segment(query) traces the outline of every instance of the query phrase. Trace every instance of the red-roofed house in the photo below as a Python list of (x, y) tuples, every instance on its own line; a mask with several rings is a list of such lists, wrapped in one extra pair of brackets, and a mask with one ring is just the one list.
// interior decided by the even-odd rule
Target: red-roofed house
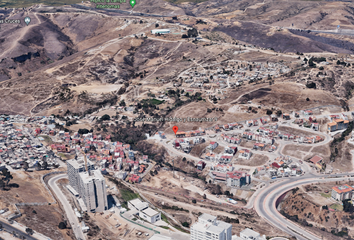
[(141, 181), (141, 177), (137, 175), (133, 174), (128, 177), (128, 182), (135, 183), (140, 183)]
[(238, 152), (240, 153), (238, 157), (246, 159), (250, 159), (250, 158), (252, 155), (251, 151), (247, 149), (243, 149)]
[(216, 142), (210, 142), (209, 147), (208, 148), (212, 150), (214, 150), (218, 145), (218, 143)]
[(277, 169), (280, 168), (279, 164), (275, 162), (273, 162), (272, 165), (272, 167), (277, 168)]
[(323, 167), (323, 162), (324, 164), (323, 159), (323, 158), (317, 155), (316, 155), (309, 160), (309, 161), (313, 163), (317, 168), (322, 169)]
[(250, 175), (244, 172), (239, 171), (235, 171), (233, 172), (228, 172), (227, 175), (227, 186), (232, 187), (241, 187), (244, 185), (249, 184), (251, 183), (251, 179)]
[(204, 168), (206, 164), (205, 162), (201, 161), (199, 161), (197, 165), (197, 170), (202, 171)]

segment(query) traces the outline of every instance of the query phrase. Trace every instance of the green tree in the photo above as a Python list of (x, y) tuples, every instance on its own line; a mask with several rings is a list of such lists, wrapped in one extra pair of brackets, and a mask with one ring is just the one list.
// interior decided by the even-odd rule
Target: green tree
[(182, 226), (187, 227), (191, 226), (190, 225), (188, 222), (184, 222), (183, 221)]
[(101, 119), (102, 121), (109, 120), (110, 120), (110, 116), (107, 114), (106, 114), (102, 116)]

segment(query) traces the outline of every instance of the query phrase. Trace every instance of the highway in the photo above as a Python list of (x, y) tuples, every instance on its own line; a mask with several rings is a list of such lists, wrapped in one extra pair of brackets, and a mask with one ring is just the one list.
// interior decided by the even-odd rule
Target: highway
[[(260, 192), (255, 199), (254, 204), (254, 208), (259, 215), (275, 227), (276, 227), (300, 240), (322, 240), (321, 236), (317, 236), (310, 232), (306, 230), (298, 224), (291, 221), (287, 219), (278, 212), (276, 204), (277, 199), (285, 193), (296, 187), (303, 185), (320, 182), (326, 182), (335, 181), (346, 180), (350, 179), (347, 177), (348, 173), (343, 174), (321, 175), (308, 174), (301, 177), (283, 178), (283, 180), (274, 183), (269, 185)], [(336, 176), (338, 178), (332, 178)], [(349, 178), (353, 180), (354, 178)]]
[(69, 202), (56, 183), (59, 179), (67, 178), (67, 174), (62, 174), (55, 176), (48, 181), (48, 184), (51, 189), (56, 196), (58, 201), (60, 201), (61, 204), (64, 209), (65, 212), (68, 220), (69, 221), (75, 235), (76, 239), (82, 239), (82, 240), (86, 239), (81, 229), (81, 226), (76, 215)]
[(22, 239), (24, 236), (26, 240), (37, 240), (37, 238), (32, 237), (34, 236), (29, 235), (26, 233), (25, 233), (14, 227), (12, 225), (2, 221), (0, 221), (0, 225), (2, 225), (2, 229), (7, 231), (7, 232), (11, 233), (15, 232), (17, 235), (15, 236), (19, 236)]

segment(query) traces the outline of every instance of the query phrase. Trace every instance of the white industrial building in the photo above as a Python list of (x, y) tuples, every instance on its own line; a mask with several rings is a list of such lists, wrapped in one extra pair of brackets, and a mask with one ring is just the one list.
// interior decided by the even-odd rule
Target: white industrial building
[[(84, 172), (85, 170), (85, 163), (83, 155), (76, 160), (74, 159), (66, 161), (67, 165), (67, 169), (69, 182), (70, 186), (72, 186), (73, 187), (75, 191), (79, 192), (79, 173)], [(87, 160), (87, 164), (88, 170), (94, 170), (94, 166), (91, 161)]]
[(256, 232), (251, 229), (247, 228), (240, 232), (240, 237), (236, 236), (236, 235), (232, 237), (232, 240), (264, 240), (268, 239), (264, 235), (262, 236), (257, 232)]
[(106, 187), (105, 179), (99, 170), (91, 170), (93, 171), (79, 173), (80, 182), (79, 187), (79, 195), (83, 200), (88, 210), (92, 212), (102, 212), (108, 209), (108, 205)]
[(216, 217), (209, 214), (203, 214), (198, 218), (198, 222), (194, 223), (191, 227), (191, 240), (232, 240), (232, 225), (222, 221), (218, 221)]
[(151, 223), (154, 223), (160, 220), (161, 220), (161, 213), (154, 210), (155, 209), (150, 208), (148, 203), (146, 202), (141, 201), (141, 200), (137, 198), (128, 202), (128, 208), (131, 210), (135, 210), (137, 215), (147, 221)]

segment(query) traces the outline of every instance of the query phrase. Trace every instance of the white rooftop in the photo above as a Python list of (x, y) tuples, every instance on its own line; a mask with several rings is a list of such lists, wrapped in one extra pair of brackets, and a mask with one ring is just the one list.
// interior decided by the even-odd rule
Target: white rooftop
[(142, 212), (150, 217), (154, 216), (159, 214), (160, 213), (156, 211), (149, 207), (148, 208), (142, 211)]
[(252, 229), (247, 228), (245, 229), (244, 230), (240, 232), (240, 236), (243, 237), (249, 237), (247, 238), (245, 239), (256, 239), (261, 236), (260, 235), (259, 233), (252, 230)]
[(172, 240), (172, 238), (158, 234), (154, 234), (149, 240)]
[(147, 208), (148, 208), (149, 204), (140, 200), (141, 199), (138, 198), (134, 199), (128, 202), (132, 205), (138, 210), (141, 211)]
[[(84, 183), (88, 183), (94, 180), (104, 180), (104, 178), (100, 170), (90, 170), (92, 171), (87, 172), (83, 172), (79, 173), (80, 178), (82, 179)], [(90, 174), (88, 173), (90, 172)]]
[[(76, 169), (82, 168), (86, 165), (85, 164), (83, 156), (81, 157), (79, 157), (76, 161), (75, 159), (69, 160), (67, 160), (67, 164), (69, 164), (75, 168)], [(89, 160), (87, 158), (87, 162), (88, 166), (93, 165), (93, 163)]]

